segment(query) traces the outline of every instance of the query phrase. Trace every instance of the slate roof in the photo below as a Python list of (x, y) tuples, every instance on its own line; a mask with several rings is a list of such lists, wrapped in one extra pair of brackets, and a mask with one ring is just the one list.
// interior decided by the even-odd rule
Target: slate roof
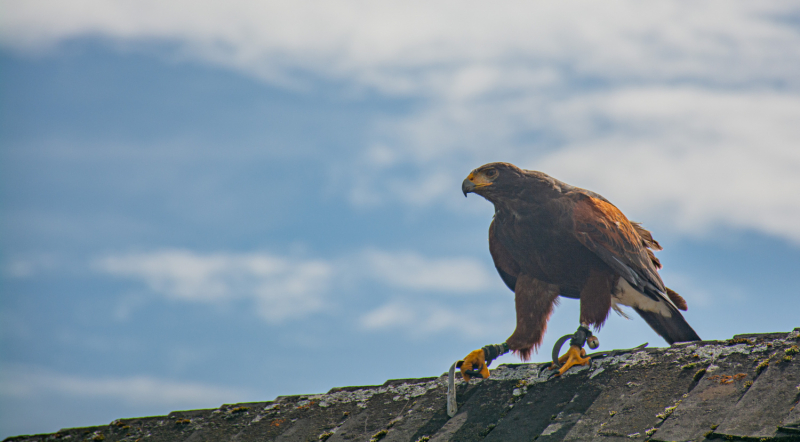
[(550, 377), (544, 364), (501, 365), (492, 371), (491, 379), (457, 383), (459, 412), (451, 419), (446, 414), (446, 375), (436, 378), (391, 380), (380, 386), (335, 388), (326, 394), (280, 397), (270, 402), (225, 405), (213, 410), (176, 411), (166, 416), (117, 420), (105, 426), (61, 430), (54, 434), (11, 437), (6, 441), (138, 441), (142, 442), (205, 441), (431, 441), (677, 441), (743, 440), (800, 441), (800, 353), (800, 327), (789, 333), (738, 335), (727, 341), (707, 341), (617, 353), (593, 360), (591, 367), (573, 368), (560, 378)]

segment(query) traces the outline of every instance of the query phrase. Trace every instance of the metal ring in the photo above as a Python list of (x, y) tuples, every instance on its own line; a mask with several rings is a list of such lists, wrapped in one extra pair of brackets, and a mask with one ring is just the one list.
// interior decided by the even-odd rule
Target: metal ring
[(564, 335), (557, 341), (553, 349), (552, 354), (553, 364), (552, 368), (560, 367), (558, 360), (561, 348), (566, 341), (572, 338), (575, 335)]

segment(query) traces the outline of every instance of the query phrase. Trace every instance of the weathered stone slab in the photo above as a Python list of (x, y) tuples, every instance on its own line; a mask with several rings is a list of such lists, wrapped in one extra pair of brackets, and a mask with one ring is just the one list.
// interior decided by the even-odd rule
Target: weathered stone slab
[(665, 357), (662, 350), (647, 350), (624, 355), (619, 362), (612, 361), (604, 366), (593, 370), (591, 380), (601, 388), (600, 392), (562, 439), (568, 441), (612, 440), (619, 437), (628, 440), (639, 438), (644, 439), (650, 436), (647, 432), (661, 422), (656, 416), (679, 400), (692, 384), (692, 374), (682, 370), (672, 357)]
[(421, 438), (436, 433), (448, 420), (445, 408), (445, 387), (430, 391), (425, 395), (416, 399), (412, 399), (408, 409), (393, 420), (386, 436), (381, 442), (396, 442), (415, 441)]
[[(164, 425), (176, 429), (180, 429), (180, 433), (167, 433), (167, 438), (157, 440), (185, 441), (190, 442), (212, 440), (221, 440), (225, 438), (233, 439), (240, 433), (251, 425), (257, 413), (265, 407), (268, 403), (244, 403), (233, 405), (224, 405), (215, 410), (209, 410), (205, 413), (197, 415), (190, 414), (190, 412), (175, 412), (168, 415), (169, 421)], [(284, 431), (289, 425), (274, 426), (273, 434)], [(143, 440), (151, 440), (153, 435)]]
[[(284, 401), (281, 409), (275, 410), (270, 406), (252, 410), (250, 422), (237, 433), (234, 440), (270, 440), (288, 442), (318, 439), (320, 435), (335, 427), (340, 425), (347, 420), (351, 413), (358, 409), (355, 403), (345, 403), (330, 407), (319, 407), (320, 401), (306, 396), (299, 401)], [(197, 441), (215, 440), (202, 435)]]
[[(768, 368), (759, 374), (753, 384), (733, 408), (728, 418), (720, 424), (719, 428), (714, 431), (718, 434), (752, 438), (771, 437), (776, 435), (779, 426), (789, 414), (798, 397), (797, 387), (800, 383), (800, 355), (787, 355), (785, 351), (791, 347), (787, 345), (783, 347), (778, 347), (770, 359)], [(759, 361), (754, 361), (757, 367)]]
[(588, 371), (584, 370), (578, 374), (562, 377), (553, 377), (546, 381), (528, 384), (525, 380), (520, 380), (515, 386), (519, 398), (507, 414), (487, 437), (486, 441), (528, 441), (538, 435), (538, 440), (556, 440), (568, 431), (576, 420), (574, 414), (580, 412), (583, 407), (587, 407), (599, 391), (595, 388), (587, 388), (585, 382), (588, 378)]
[(699, 382), (688, 397), (683, 400), (658, 429), (653, 436), (652, 441), (700, 441), (728, 417), (736, 404), (752, 383), (756, 374), (749, 355), (735, 354), (716, 361), (707, 367), (697, 366), (691, 369), (695, 377), (699, 378)]
[[(509, 410), (517, 398), (514, 394), (514, 390), (518, 381), (508, 380), (494, 380), (490, 379), (482, 381), (480, 386), (461, 408), (454, 418), (463, 413), (468, 416), (467, 420), (454, 432), (444, 440), (473, 441), (482, 441), (494, 430), (498, 422)], [(445, 434), (436, 433), (437, 439)]]
[[(413, 429), (403, 420), (409, 410), (413, 413), (424, 414), (434, 414), (436, 409), (444, 406), (444, 391), (442, 382), (434, 378), (421, 383), (410, 380), (389, 381), (381, 387), (375, 388), (370, 391), (360, 390), (351, 391), (367, 398), (366, 401), (355, 402), (356, 409), (345, 422), (329, 430), (331, 434), (326, 440), (330, 442), (359, 441), (368, 440), (374, 436), (382, 440), (389, 438), (394, 439), (402, 433), (413, 433)], [(325, 401), (329, 404), (335, 404), (337, 399), (329, 394)], [(421, 423), (431, 420), (421, 416), (417, 421)], [(403, 423), (397, 429), (393, 426)], [(352, 395), (343, 395), (343, 397), (352, 397)]]
[[(217, 409), (174, 412), (167, 416), (117, 420), (105, 426), (66, 429), (54, 434), (11, 437), (8, 442), (66, 442), (89, 441), (118, 442), (315, 441), (339, 442), (464, 441), (585, 441), (610, 442), (638, 440), (669, 441), (753, 440), (800, 441), (800, 350), (791, 349), (799, 344), (800, 329), (789, 333), (739, 335), (727, 341), (704, 341), (644, 350), (612, 352), (592, 362), (591, 367), (572, 368), (559, 378), (550, 377), (543, 364), (514, 364), (499, 366), (488, 380), (465, 383), (457, 381), (459, 412), (453, 419), (447, 419), (444, 377), (388, 381), (381, 386), (335, 388), (326, 394), (280, 397), (274, 401), (221, 406)], [(769, 364), (761, 364), (770, 356)]]
[[(789, 414), (783, 421), (779, 427), (779, 433), (796, 436), (800, 440), (800, 401), (797, 401), (792, 407)], [(797, 386), (798, 394), (800, 396), (800, 385)]]

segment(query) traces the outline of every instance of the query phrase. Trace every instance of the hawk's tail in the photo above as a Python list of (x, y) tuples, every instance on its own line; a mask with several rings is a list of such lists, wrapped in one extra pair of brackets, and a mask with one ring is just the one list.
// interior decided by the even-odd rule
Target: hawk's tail
[(666, 317), (656, 312), (651, 312), (634, 307), (634, 309), (650, 326), (655, 331), (661, 336), (670, 344), (677, 342), (699, 341), (701, 339), (683, 317), (677, 309), (671, 308), (672, 313), (672, 317)]

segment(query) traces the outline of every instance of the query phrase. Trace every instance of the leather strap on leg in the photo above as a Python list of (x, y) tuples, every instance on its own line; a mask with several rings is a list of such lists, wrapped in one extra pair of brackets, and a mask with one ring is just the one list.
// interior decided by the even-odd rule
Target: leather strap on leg
[(504, 342), (505, 343), (499, 344), (488, 345), (482, 348), (484, 352), (486, 364), (488, 366), (490, 366), (491, 362), (498, 357), (507, 353), (510, 351), (508, 344)]
[[(487, 379), (489, 373), (488, 368), (493, 360), (500, 356), (511, 351), (506, 343), (483, 346), (480, 350), (470, 353), (465, 360), (461, 360), (456, 363), (456, 367), (461, 369), (462, 377), (468, 381), (471, 377)], [(465, 363), (473, 365), (465, 367), (463, 366)], [(475, 355), (475, 352), (482, 352), (482, 354)], [(479, 355), (483, 356), (483, 360), (478, 356)]]
[(581, 325), (575, 333), (570, 341), (570, 345), (573, 345), (578, 347), (583, 348), (586, 342), (587, 338), (591, 337), (592, 333), (588, 327)]

